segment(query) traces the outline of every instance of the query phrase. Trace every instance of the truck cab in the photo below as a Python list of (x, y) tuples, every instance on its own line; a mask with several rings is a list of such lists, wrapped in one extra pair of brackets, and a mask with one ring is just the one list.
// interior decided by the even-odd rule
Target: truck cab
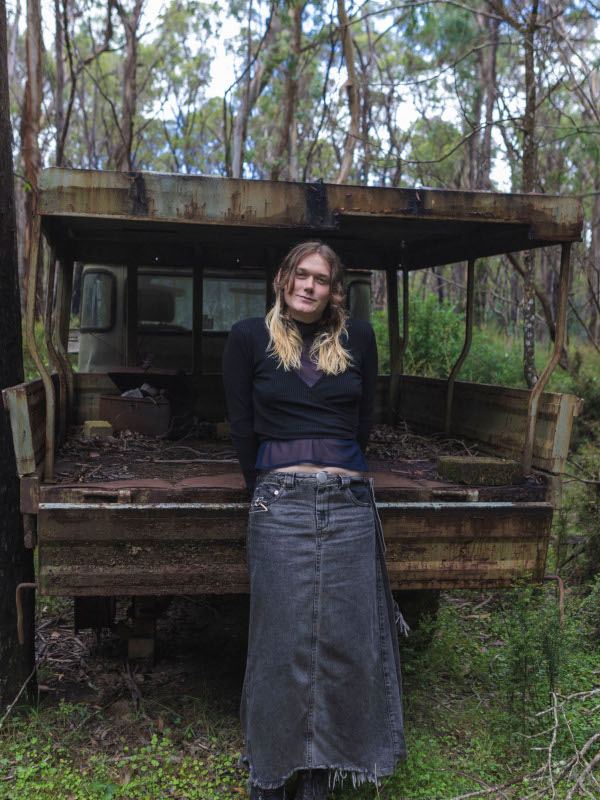
[[(138, 320), (136, 348), (136, 359), (139, 364), (147, 362), (149, 367), (178, 369), (190, 374), (193, 364), (192, 334), (193, 330), (193, 274), (191, 270), (169, 269), (152, 266), (139, 266), (137, 272), (137, 298)], [(126, 267), (85, 264), (82, 273), (82, 296), (80, 322), (78, 372), (105, 372), (116, 366), (125, 366), (127, 275)], [(219, 374), (226, 337), (233, 324), (243, 318), (265, 315), (267, 298), (266, 269), (238, 268), (228, 270), (204, 270), (202, 278), (202, 371)], [(345, 275), (346, 301), (350, 314), (370, 322), (370, 271), (350, 270)]]
[[(27, 318), (28, 343), (41, 377), (4, 391), (3, 400), (10, 413), (28, 546), (38, 548), (37, 589), (41, 594), (74, 596), (77, 627), (108, 625), (116, 596), (129, 596), (145, 607), (168, 595), (248, 593), (244, 546), (249, 500), (240, 469), (228, 442), (220, 364), (227, 332), (237, 319), (264, 314), (272, 303), (272, 281), (283, 255), (297, 242), (318, 239), (332, 245), (348, 268), (347, 291), (351, 314), (370, 319), (369, 274), (380, 269), (386, 274), (391, 371), (377, 376), (376, 423), (404, 421), (424, 434), (443, 432), (476, 445), (492, 464), (455, 463), (452, 471), (436, 461), (367, 456), (386, 542), (392, 588), (403, 591), (502, 587), (525, 575), (535, 581), (543, 580), (553, 511), (558, 506), (572, 423), (580, 405), (576, 397), (543, 391), (563, 349), (571, 244), (582, 236), (582, 207), (576, 198), (455, 191), (289, 183), (146, 173), (125, 173), (51, 168), (43, 172), (34, 226), (29, 288), (36, 287), (39, 248), (47, 253), (46, 341), (51, 365), (44, 364), (35, 342), (32, 297)], [(553, 353), (533, 390), (462, 382), (457, 379), (471, 342), (476, 259), (537, 247), (552, 247), (560, 264), (556, 340)], [(467, 261), (465, 341), (461, 355), (445, 380), (417, 377), (402, 372), (409, 327), (408, 272), (461, 262)], [(82, 438), (81, 425), (103, 419), (102, 408), (124, 402), (127, 413), (156, 413), (156, 397), (124, 398), (143, 383), (165, 392), (173, 418), (185, 418), (188, 429), (167, 428), (152, 436), (116, 434), (108, 440)], [(67, 353), (74, 261), (84, 263), (79, 368), (73, 371)], [(145, 627), (139, 636), (132, 635), (131, 655), (151, 639)]]

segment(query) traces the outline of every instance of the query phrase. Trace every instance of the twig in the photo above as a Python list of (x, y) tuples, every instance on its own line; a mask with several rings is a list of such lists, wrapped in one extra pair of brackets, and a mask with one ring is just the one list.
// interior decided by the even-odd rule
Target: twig
[(592, 760), (582, 772), (576, 782), (571, 788), (565, 799), (566, 800), (572, 800), (573, 796), (575, 792), (578, 788), (583, 788), (583, 782), (587, 776), (592, 770), (600, 761), (600, 749)]
[(547, 763), (551, 789), (553, 799), (556, 795), (556, 791), (553, 780), (552, 769), (552, 756), (554, 747), (556, 742), (558, 727), (558, 714), (557, 697), (555, 692), (552, 692), (553, 704), (553, 713), (555, 724), (552, 732), (552, 736), (550, 744), (548, 748)]
[(492, 600), (495, 595), (495, 592), (492, 592), (487, 598), (477, 605), (472, 608), (471, 611), (474, 611), (479, 609), (486, 605)]
[[(237, 459), (220, 459), (199, 458), (195, 459), (152, 459), (152, 463), (179, 464), (202, 463), (237, 463)], [(137, 460), (141, 462), (146, 460)]]
[(508, 796), (500, 789), (497, 787), (492, 787), (479, 778), (470, 775), (461, 771), (450, 768), (443, 768), (435, 769), (435, 767), (432, 771), (446, 772), (450, 772), (454, 774), (459, 775), (473, 781), (478, 783), (490, 791), (497, 791), (499, 795), (500, 795), (508, 800)]
[(15, 698), (12, 702), (8, 707), (4, 715), (0, 720), (0, 730), (1, 730), (5, 721), (12, 710), (20, 698), (22, 694), (29, 682), (35, 674), (37, 666), (38, 665), (34, 665), (33, 669), (21, 687)]

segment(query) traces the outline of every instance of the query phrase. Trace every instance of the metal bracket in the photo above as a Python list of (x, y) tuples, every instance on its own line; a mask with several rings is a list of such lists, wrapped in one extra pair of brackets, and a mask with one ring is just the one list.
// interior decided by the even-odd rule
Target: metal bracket
[(554, 347), (551, 358), (539, 377), (530, 395), (522, 463), (524, 476), (527, 477), (531, 474), (536, 421), (539, 401), (540, 396), (560, 359), (565, 340), (570, 258), (571, 242), (562, 243), (556, 322), (556, 329)]

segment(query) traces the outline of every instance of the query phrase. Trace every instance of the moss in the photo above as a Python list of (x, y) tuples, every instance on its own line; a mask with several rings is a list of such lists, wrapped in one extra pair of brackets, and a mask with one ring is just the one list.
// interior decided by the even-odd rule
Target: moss
[(437, 470), (441, 478), (447, 481), (459, 484), (489, 486), (508, 485), (522, 483), (524, 479), (521, 466), (518, 462), (494, 458), (446, 456), (438, 458)]

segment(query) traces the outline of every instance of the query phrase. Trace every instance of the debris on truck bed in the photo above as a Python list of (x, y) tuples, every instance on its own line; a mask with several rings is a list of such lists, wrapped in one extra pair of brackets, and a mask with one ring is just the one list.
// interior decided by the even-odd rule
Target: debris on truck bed
[(419, 435), (411, 430), (405, 421), (400, 421), (397, 426), (381, 424), (374, 425), (371, 434), (367, 451), (367, 456), (382, 460), (409, 459), (429, 459), (434, 460), (442, 456), (458, 455), (467, 456), (478, 456), (476, 447), (468, 447), (462, 440), (450, 437), (446, 434)]
[(232, 465), (238, 463), (233, 447), (215, 439), (215, 426), (209, 423), (199, 423), (190, 434), (177, 441), (147, 436), (127, 430), (122, 431), (119, 436), (89, 439), (84, 437), (80, 427), (74, 430), (57, 453), (55, 477), (57, 482), (79, 482), (115, 480), (125, 480), (129, 478), (162, 478), (175, 480), (192, 475), (200, 475), (224, 471), (231, 471)]
[[(57, 483), (122, 480), (144, 478), (157, 478), (176, 481), (191, 477), (235, 471), (238, 460), (233, 446), (222, 436), (217, 439), (217, 425), (207, 422), (199, 422), (187, 435), (176, 441), (144, 435), (126, 430), (117, 435), (98, 438), (87, 438), (80, 427), (72, 430), (70, 435), (57, 454), (55, 477)], [(448, 455), (477, 456), (476, 448), (466, 446), (461, 440), (449, 438), (445, 435), (421, 436), (413, 432), (403, 423), (397, 426), (379, 424), (374, 425), (366, 455), (370, 462), (386, 462), (385, 468), (393, 472), (396, 464), (405, 472), (409, 461), (408, 471), (436, 480), (435, 465), (439, 457)]]

